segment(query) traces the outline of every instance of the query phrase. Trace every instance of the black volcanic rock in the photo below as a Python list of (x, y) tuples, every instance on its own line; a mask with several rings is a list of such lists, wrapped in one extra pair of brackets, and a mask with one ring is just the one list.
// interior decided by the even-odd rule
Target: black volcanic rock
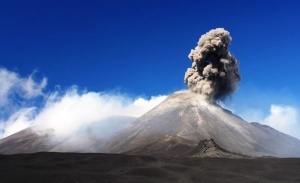
[(203, 139), (205, 140), (201, 140), (197, 146), (192, 149), (186, 154), (187, 156), (196, 157), (219, 157), (236, 158), (247, 158), (247, 156), (245, 156), (235, 153), (228, 151), (221, 147), (217, 144), (215, 142), (213, 139)]
[(21, 154), (11, 155), (0, 155), (0, 183), (66, 183), (70, 182), (91, 183), (106, 183), (110, 182), (117, 183), (149, 183), (160, 182), (164, 183), (168, 182), (177, 183), (203, 182), (208, 183), (235, 183), (239, 182), (246, 183), (284, 183), (299, 183), (300, 179), (299, 169), (300, 169), (300, 158), (247, 158), (243, 159), (223, 158), (204, 158), (182, 157), (171, 158), (165, 157), (156, 157), (137, 155), (111, 154), (89, 153), (48, 153)]

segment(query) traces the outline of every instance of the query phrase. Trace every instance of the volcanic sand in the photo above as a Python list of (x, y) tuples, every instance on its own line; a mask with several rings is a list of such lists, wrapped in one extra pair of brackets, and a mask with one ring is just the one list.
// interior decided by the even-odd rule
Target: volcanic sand
[(32, 154), (0, 155), (0, 183), (13, 182), (26, 182), (30, 183), (37, 182), (49, 183), (66, 182), (137, 182), (221, 182), (290, 182), (300, 182), (300, 158), (246, 158), (240, 159), (218, 158), (184, 158), (186, 157), (169, 158), (134, 155), (110, 154), (72, 153), (35, 153)]

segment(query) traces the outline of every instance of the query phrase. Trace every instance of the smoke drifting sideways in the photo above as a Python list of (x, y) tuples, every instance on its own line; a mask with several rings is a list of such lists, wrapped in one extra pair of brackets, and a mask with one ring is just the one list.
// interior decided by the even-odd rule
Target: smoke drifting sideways
[(185, 74), (184, 81), (192, 92), (198, 93), (204, 96), (210, 101), (223, 100), (227, 97), (231, 95), (236, 89), (241, 77), (238, 72), (239, 68), (238, 67), (239, 63), (235, 57), (230, 53), (229, 48), (229, 44), (231, 43), (232, 39), (229, 32), (222, 28), (216, 28), (218, 29), (213, 29), (201, 36), (195, 49), (192, 49), (188, 56), (193, 63), (191, 68), (188, 68)]
[(110, 137), (120, 130), (124, 128), (136, 119), (153, 108), (164, 100), (167, 96), (163, 95), (153, 96), (151, 98), (135, 97), (130, 97), (117, 91), (105, 91), (97, 92), (84, 90), (80, 91), (77, 86), (73, 86), (65, 90), (61, 90), (58, 85), (54, 92), (49, 89), (45, 92), (47, 83), (45, 78), (37, 80), (34, 72), (28, 76), (21, 76), (19, 73), (0, 67), (0, 140), (27, 128), (26, 135), (28, 131), (38, 136), (39, 143), (43, 141), (50, 146), (60, 144), (52, 151), (60, 151), (64, 150), (86, 152), (95, 152), (99, 147), (91, 148), (96, 141), (100, 145), (103, 140)]

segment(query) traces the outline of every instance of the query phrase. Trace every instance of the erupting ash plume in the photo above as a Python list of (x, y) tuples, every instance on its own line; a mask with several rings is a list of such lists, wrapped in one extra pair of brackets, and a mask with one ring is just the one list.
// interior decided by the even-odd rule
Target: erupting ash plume
[(190, 90), (194, 92), (205, 96), (209, 99), (213, 101), (219, 99), (223, 99), (227, 96), (231, 94), (236, 90), (238, 82), (242, 79), (241, 78), (238, 72), (238, 62), (230, 52), (228, 48), (230, 43), (232, 39), (229, 32), (221, 28), (211, 30), (205, 34), (200, 37), (198, 44), (195, 48), (190, 51), (189, 57), (193, 63), (192, 62), (192, 67), (187, 70), (185, 74), (184, 80)]

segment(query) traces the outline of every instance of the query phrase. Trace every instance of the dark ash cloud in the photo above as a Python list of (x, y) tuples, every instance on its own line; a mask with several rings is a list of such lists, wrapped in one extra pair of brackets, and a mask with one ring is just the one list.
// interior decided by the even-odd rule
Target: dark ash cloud
[(221, 28), (210, 30), (210, 31), (200, 37), (198, 44), (195, 48), (190, 51), (189, 57), (193, 63), (192, 62), (192, 67), (187, 70), (185, 74), (184, 80), (188, 87), (192, 92), (198, 93), (205, 96), (210, 100), (214, 101), (220, 99), (224, 99), (235, 91), (239, 82), (242, 79), (238, 72), (238, 62), (234, 56), (230, 53), (229, 49), (229, 45), (232, 39), (229, 32)]

